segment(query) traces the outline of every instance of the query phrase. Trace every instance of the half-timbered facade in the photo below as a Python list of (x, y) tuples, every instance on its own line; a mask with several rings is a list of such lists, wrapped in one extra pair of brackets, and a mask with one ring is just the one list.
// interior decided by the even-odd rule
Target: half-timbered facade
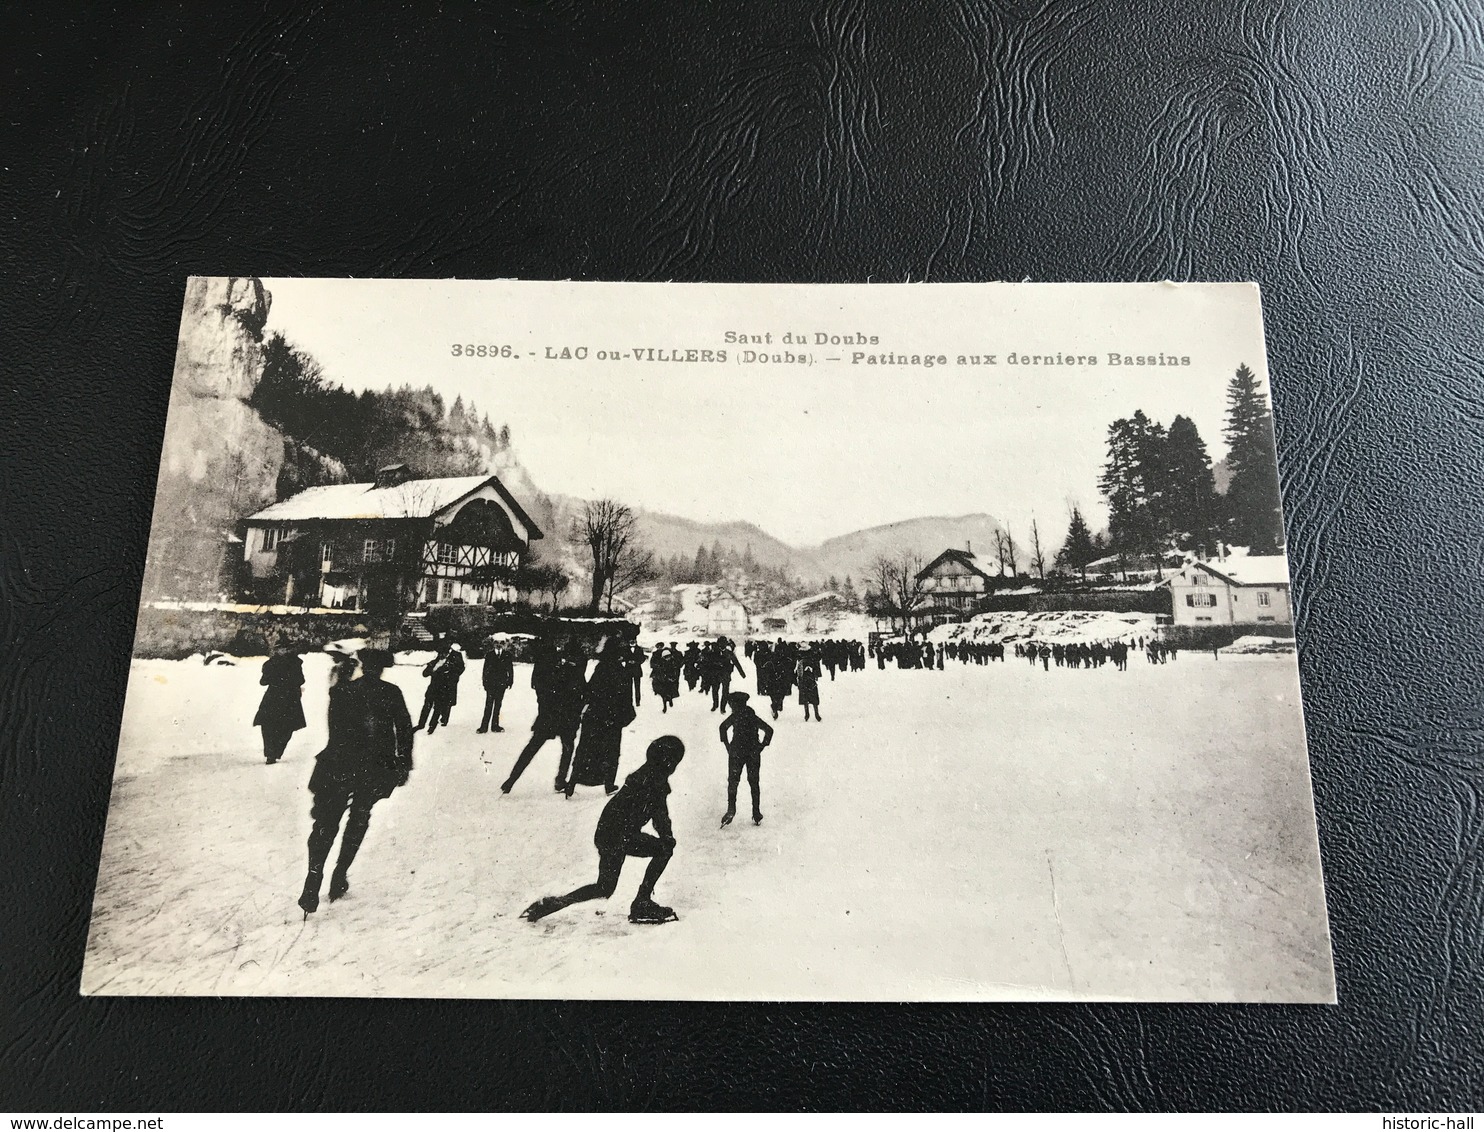
[(248, 588), (259, 600), (381, 613), (401, 613), (439, 604), (485, 604), (514, 598), (513, 579), (532, 541), (543, 533), (495, 475), (416, 479), (400, 464), (381, 469), (375, 482), (309, 488), (245, 519), (244, 556)]

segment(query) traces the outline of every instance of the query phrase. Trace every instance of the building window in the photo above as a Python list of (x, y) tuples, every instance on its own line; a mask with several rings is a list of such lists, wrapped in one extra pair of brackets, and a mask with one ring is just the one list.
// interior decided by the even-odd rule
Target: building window
[(1271, 605), (1271, 595), (1266, 591), (1259, 591), (1257, 594), (1257, 604), (1262, 607), (1267, 607)]
[(363, 547), (363, 561), (367, 563), (391, 562), (395, 555), (395, 539), (388, 539), (365, 539)]
[(437, 561), (441, 564), (452, 565), (457, 563), (459, 546), (455, 544), (439, 543), (437, 553)]
[(284, 532), (282, 528), (276, 527), (267, 527), (262, 529), (261, 536), (261, 549), (267, 551), (276, 549), (282, 540)]
[(1198, 594), (1186, 594), (1186, 600), (1187, 606), (1193, 608), (1202, 608), (1215, 607), (1217, 603), (1216, 595), (1209, 593), (1202, 593)]

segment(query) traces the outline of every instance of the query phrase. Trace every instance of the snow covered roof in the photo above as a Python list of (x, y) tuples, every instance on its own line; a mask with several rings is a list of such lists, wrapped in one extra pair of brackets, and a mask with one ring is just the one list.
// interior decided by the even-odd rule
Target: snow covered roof
[(1198, 562), (1193, 564), (1235, 585), (1264, 585), (1289, 584), (1286, 555), (1249, 555), (1218, 562)]
[(941, 553), (930, 562), (916, 575), (919, 579), (925, 576), (946, 560), (955, 562), (984, 578), (988, 579), (992, 577), (978, 566), (975, 557), (971, 551), (949, 548)]
[(380, 487), (373, 483), (339, 484), (309, 488), (249, 516), (247, 522), (275, 522), (321, 520), (383, 520), (429, 518), (488, 484), (492, 485), (536, 538), (540, 531), (497, 478), (491, 475), (473, 476), (415, 479)]

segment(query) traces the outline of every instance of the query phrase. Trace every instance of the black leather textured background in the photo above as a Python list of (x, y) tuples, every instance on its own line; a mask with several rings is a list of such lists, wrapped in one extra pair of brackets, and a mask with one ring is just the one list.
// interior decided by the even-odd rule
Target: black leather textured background
[[(460, 3), (435, 5), (7, 4), (1, 18), (0, 262), (5, 292), (0, 355), (0, 1108), (63, 1110), (311, 1106), (1478, 1108), (1484, 1007), (1484, 684), (1481, 474), (1484, 470), (1484, 18), (1468, 0), (842, 0)], [(188, 273), (768, 281), (1257, 279), (1263, 284), (1300, 624), (1304, 687), (1339, 982), (1338, 1008), (809, 1006), (81, 999), (76, 991), (102, 834), (184, 281)]]

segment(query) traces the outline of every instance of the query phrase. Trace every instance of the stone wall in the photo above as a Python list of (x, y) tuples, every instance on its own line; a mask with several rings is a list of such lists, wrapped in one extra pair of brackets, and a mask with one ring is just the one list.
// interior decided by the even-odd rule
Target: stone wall
[(244, 610), (161, 609), (146, 604), (140, 609), (133, 654), (135, 658), (177, 659), (215, 651), (237, 656), (266, 656), (278, 647), (292, 647), (301, 651), (315, 651), (336, 640), (362, 636), (375, 646), (386, 647), (390, 641), (387, 627), (354, 613), (307, 612), (282, 614)]

